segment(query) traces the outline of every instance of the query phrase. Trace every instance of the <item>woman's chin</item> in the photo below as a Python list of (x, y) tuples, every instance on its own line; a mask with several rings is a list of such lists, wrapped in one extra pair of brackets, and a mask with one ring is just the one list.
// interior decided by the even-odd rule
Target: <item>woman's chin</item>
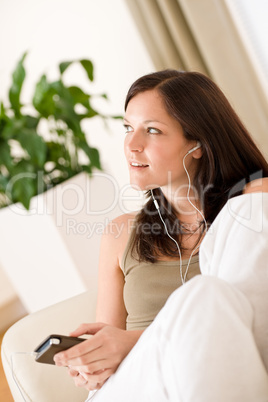
[(132, 181), (131, 183), (130, 181), (130, 185), (134, 190), (141, 191), (147, 191), (155, 189), (160, 187), (160, 186), (156, 184), (152, 184), (136, 182)]
[(146, 191), (146, 188), (139, 183), (134, 182), (130, 182), (130, 184), (131, 188), (137, 191)]

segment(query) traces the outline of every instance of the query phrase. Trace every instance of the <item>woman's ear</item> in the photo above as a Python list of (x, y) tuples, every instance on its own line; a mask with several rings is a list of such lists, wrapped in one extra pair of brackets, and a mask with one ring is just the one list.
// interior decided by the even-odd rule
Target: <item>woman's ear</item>
[(203, 151), (202, 146), (201, 147), (192, 152), (192, 154), (193, 158), (198, 159), (200, 159), (202, 156), (203, 155)]

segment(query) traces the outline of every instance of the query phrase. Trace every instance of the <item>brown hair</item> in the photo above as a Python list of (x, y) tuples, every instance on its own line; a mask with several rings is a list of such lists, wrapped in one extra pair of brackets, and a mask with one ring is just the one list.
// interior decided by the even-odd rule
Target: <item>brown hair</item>
[[(139, 93), (155, 89), (159, 92), (164, 102), (167, 112), (177, 120), (181, 125), (186, 139), (201, 142), (203, 152), (196, 175), (192, 180), (194, 186), (198, 193), (207, 223), (211, 224), (229, 198), (242, 194), (242, 190), (245, 184), (255, 178), (268, 176), (268, 164), (223, 93), (215, 83), (201, 73), (172, 70), (164, 70), (143, 76), (134, 82), (128, 92), (125, 104), (125, 110), (131, 99)], [(147, 203), (137, 216), (137, 229), (134, 237), (133, 248), (138, 254), (140, 260), (155, 262), (160, 255), (173, 256), (176, 251), (174, 244), (166, 235), (163, 226), (159, 225), (157, 230), (145, 231), (141, 229), (149, 224), (153, 228), (159, 220), (151, 196)], [(161, 212), (173, 235), (181, 246), (181, 225), (176, 216), (176, 211), (165, 198), (161, 189), (155, 189), (154, 193), (160, 205)]]

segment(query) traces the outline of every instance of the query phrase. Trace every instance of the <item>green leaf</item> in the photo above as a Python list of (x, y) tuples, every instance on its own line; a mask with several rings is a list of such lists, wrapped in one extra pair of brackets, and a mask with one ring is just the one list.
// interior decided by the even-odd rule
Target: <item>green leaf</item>
[(4, 105), (5, 104), (1, 103), (0, 110), (0, 138), (3, 137), (3, 132), (6, 126), (9, 119), (7, 115), (6, 114), (5, 107), (4, 109)]
[(34, 179), (30, 174), (25, 173), (25, 176), (21, 175), (21, 177), (16, 181), (14, 183), (12, 190), (12, 195), (15, 202), (21, 202), (26, 209), (29, 210), (31, 198), (36, 195), (36, 188), (35, 184)]
[(18, 63), (13, 73), (12, 78), (13, 78), (12, 85), (9, 91), (9, 98), (11, 106), (12, 107), (14, 111), (16, 116), (20, 115), (20, 106), (21, 108), (20, 99), (20, 95), (22, 87), (25, 77), (25, 70), (23, 64), (25, 58), (27, 53), (24, 53), (24, 54), (21, 59)]
[[(57, 102), (55, 102), (55, 109), (53, 115), (56, 121), (60, 121), (58, 120), (64, 121), (67, 126), (72, 130), (75, 137), (81, 137), (81, 132), (80, 119), (78, 115), (74, 109), (75, 105), (74, 101), (69, 92), (66, 88), (63, 88), (60, 94), (59, 93), (59, 98)], [(65, 94), (67, 90), (68, 94)]]
[(4, 193), (6, 190), (7, 185), (8, 183), (8, 179), (4, 176), (1, 174), (0, 175), (0, 192)]
[(86, 113), (84, 113), (80, 115), (80, 120), (84, 119), (85, 118), (91, 118), (99, 115), (100, 114), (89, 105), (88, 108), (87, 106), (88, 112)]
[(33, 130), (26, 130), (25, 128), (25, 130), (18, 133), (15, 140), (19, 141), (19, 142), (21, 146), (28, 154), (30, 156), (31, 162), (39, 167), (43, 167), (44, 164), (46, 159), (46, 154), (47, 148), (45, 143), (42, 137), (41, 137)]
[(82, 65), (85, 70), (90, 81), (93, 81), (93, 64), (90, 60), (82, 59), (84, 60), (80, 60), (80, 64)]
[(98, 169), (102, 170), (100, 159), (99, 151), (95, 148), (91, 147), (85, 142), (81, 142), (80, 141), (79, 146), (85, 153), (88, 157), (90, 161), (90, 164)]
[[(60, 158), (66, 158), (66, 153), (67, 151), (64, 145), (62, 144), (51, 141), (46, 143), (47, 147), (47, 161), (55, 162), (57, 165)], [(69, 159), (69, 156), (67, 156), (67, 159)]]
[(43, 99), (49, 88), (49, 86), (47, 80), (46, 75), (42, 75), (40, 79), (37, 83), (35, 89), (35, 90), (33, 98), (33, 103), (34, 107), (38, 110), (43, 100)]
[(111, 115), (113, 116), (108, 116), (113, 119), (117, 119), (122, 120), (123, 118), (123, 116), (121, 115)]
[(59, 65), (60, 74), (62, 75), (65, 71), (73, 62), (74, 61), (68, 61), (64, 62), (61, 62)]
[(11, 178), (6, 189), (6, 193), (9, 197), (13, 203), (16, 202), (21, 202), (26, 209), (29, 209), (30, 203), (31, 198), (37, 194), (37, 175), (34, 170), (34, 168), (31, 162), (25, 160), (21, 160), (17, 165), (15, 165), (11, 173)]
[(64, 136), (62, 137), (66, 136), (66, 130), (64, 129), (55, 129), (55, 132), (60, 136)]
[(72, 96), (74, 103), (75, 104), (81, 104), (86, 107), (88, 107), (90, 95), (87, 94), (77, 86), (72, 86), (68, 88), (69, 91), (71, 96)]
[(2, 119), (6, 118), (6, 114), (5, 109), (3, 102), (1, 102), (0, 107), (0, 117), (1, 119), (4, 118)]
[(91, 165), (82, 165), (82, 170), (90, 175), (92, 174), (92, 169)]
[(65, 122), (68, 127), (77, 135), (80, 136), (81, 130), (79, 117), (75, 111), (74, 106), (75, 108), (75, 102), (68, 88), (65, 87), (62, 81), (58, 81), (50, 84), (51, 90), (54, 90), (53, 100), (54, 102), (54, 109), (53, 116), (55, 119), (55, 121), (61, 120)]
[(96, 168), (101, 170), (102, 169), (100, 159), (99, 151), (95, 148), (90, 148), (90, 159), (92, 166), (96, 167)]
[(46, 75), (42, 75), (41, 79), (39, 81), (36, 85), (35, 91), (33, 99), (33, 104), (35, 108), (42, 116), (46, 118), (54, 114), (55, 110), (55, 102), (54, 97), (57, 93), (57, 91), (49, 84), (47, 80)]
[(23, 121), (22, 117), (21, 119), (18, 119), (14, 117), (15, 118), (8, 119), (6, 123), (2, 129), (1, 136), (4, 140), (6, 140), (13, 139), (18, 132), (24, 127)]
[(11, 168), (13, 163), (12, 164), (11, 150), (9, 144), (6, 142), (0, 141), (0, 165), (6, 166), (7, 170)]
[(90, 104), (86, 105), (88, 106), (84, 105), (86, 107), (87, 111), (86, 113), (79, 114), (79, 119), (81, 120), (87, 118), (91, 118), (96, 116), (100, 116), (100, 112), (99, 114), (95, 109), (92, 108)]
[(54, 114), (55, 120), (61, 120), (65, 122), (69, 129), (73, 132), (74, 136), (79, 138), (81, 137), (82, 129), (81, 131), (80, 121), (78, 116), (73, 110), (68, 108), (66, 104), (65, 107), (59, 108), (56, 109)]
[(108, 95), (104, 93), (100, 95), (101, 97), (107, 100), (109, 100)]
[(39, 122), (40, 120), (39, 118), (28, 115), (25, 115), (23, 121), (24, 119), (25, 127), (26, 127), (30, 129), (32, 129), (36, 130)]

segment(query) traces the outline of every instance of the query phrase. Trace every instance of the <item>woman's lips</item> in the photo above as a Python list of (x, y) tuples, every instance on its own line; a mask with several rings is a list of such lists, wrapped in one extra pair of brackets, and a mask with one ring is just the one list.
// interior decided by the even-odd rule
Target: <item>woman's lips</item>
[(130, 161), (130, 166), (134, 168), (145, 168), (149, 166), (148, 164), (144, 164), (139, 162), (132, 161), (131, 163)]

